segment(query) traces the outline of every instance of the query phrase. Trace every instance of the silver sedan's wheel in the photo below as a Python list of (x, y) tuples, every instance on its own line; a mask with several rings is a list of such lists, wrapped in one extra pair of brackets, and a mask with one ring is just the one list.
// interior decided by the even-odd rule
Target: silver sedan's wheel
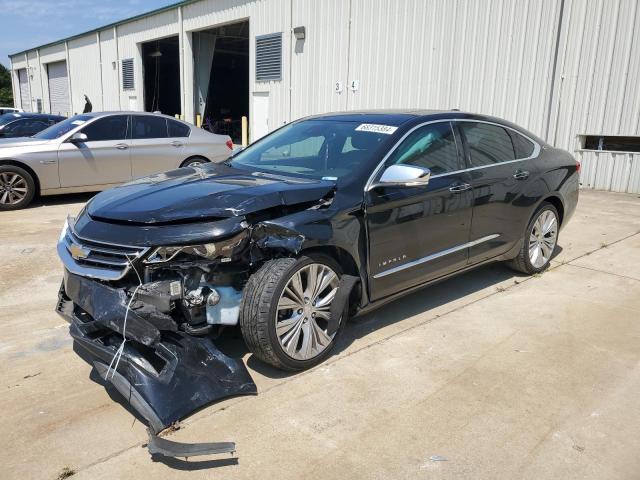
[(537, 269), (541, 268), (548, 263), (555, 249), (557, 241), (558, 223), (557, 218), (554, 212), (550, 210), (543, 210), (535, 221), (529, 239), (529, 259), (532, 266)]
[(332, 269), (325, 265), (317, 263), (311, 263), (296, 271), (287, 282), (278, 301), (276, 312), (277, 317), (275, 322), (276, 334), (283, 351), (291, 358), (298, 360), (310, 360), (324, 352), (331, 344), (335, 333), (331, 335), (327, 334), (327, 330), (331, 304), (337, 292), (339, 277)]
[(23, 201), (26, 197), (28, 193), (28, 187), (26, 179), (20, 174), (13, 172), (2, 172), (0, 175), (0, 204), (5, 206), (16, 205)]

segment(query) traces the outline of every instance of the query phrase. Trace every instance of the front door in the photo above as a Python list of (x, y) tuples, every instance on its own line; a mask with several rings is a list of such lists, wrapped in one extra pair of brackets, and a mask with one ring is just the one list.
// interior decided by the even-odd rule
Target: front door
[(366, 193), (365, 202), (369, 249), (370, 296), (373, 301), (379, 299), (462, 268), (466, 265), (472, 210), (472, 198), (469, 173), (464, 170), (461, 144), (450, 122), (437, 122), (422, 126), (413, 131), (391, 155), (385, 164), (385, 168), (393, 164), (410, 165), (431, 169), (432, 178), (427, 186), (377, 187)]
[(87, 135), (87, 141), (80, 143), (63, 142), (60, 146), (58, 151), (60, 183), (62, 187), (103, 186), (122, 183), (131, 180), (130, 144), (127, 139), (128, 115), (113, 115), (97, 119), (79, 131)]

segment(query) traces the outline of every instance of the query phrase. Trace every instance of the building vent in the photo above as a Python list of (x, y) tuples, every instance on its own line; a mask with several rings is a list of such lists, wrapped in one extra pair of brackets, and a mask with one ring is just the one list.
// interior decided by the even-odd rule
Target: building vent
[(275, 33), (256, 37), (256, 81), (282, 80), (282, 33)]
[(134, 63), (133, 59), (122, 59), (122, 86), (123, 90), (135, 90), (134, 75)]

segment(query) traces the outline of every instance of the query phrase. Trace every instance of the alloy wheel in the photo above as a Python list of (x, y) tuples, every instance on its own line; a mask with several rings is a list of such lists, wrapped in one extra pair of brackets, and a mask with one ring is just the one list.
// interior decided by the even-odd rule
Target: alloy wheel
[(0, 204), (7, 205), (14, 205), (24, 200), (28, 192), (28, 186), (25, 178), (18, 173), (10, 172), (0, 173)]
[(327, 331), (331, 304), (336, 294), (339, 280), (338, 275), (326, 265), (314, 263), (303, 267), (291, 276), (278, 300), (275, 327), (280, 346), (289, 357), (299, 360), (309, 360), (319, 355), (330, 346), (335, 334), (329, 335)]
[(542, 268), (550, 259), (555, 249), (557, 240), (558, 226), (557, 218), (553, 211), (549, 210), (543, 210), (534, 223), (530, 236), (529, 243), (529, 259), (532, 266), (537, 269)]

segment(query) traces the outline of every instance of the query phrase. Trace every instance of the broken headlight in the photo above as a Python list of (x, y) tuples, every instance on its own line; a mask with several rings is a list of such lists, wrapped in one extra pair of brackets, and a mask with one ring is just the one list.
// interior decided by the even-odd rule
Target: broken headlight
[(144, 262), (150, 264), (167, 262), (173, 260), (185, 260), (183, 261), (205, 259), (212, 260), (219, 256), (220, 254), (215, 243), (211, 243), (207, 244), (190, 246), (172, 246), (160, 247), (154, 250)]
[(232, 237), (207, 244), (184, 246), (164, 246), (156, 248), (146, 259), (144, 263), (151, 264), (157, 264), (172, 261), (182, 261), (213, 260), (222, 256), (221, 262), (226, 262), (230, 261), (232, 256), (237, 249), (242, 247), (248, 238), (246, 230)]

